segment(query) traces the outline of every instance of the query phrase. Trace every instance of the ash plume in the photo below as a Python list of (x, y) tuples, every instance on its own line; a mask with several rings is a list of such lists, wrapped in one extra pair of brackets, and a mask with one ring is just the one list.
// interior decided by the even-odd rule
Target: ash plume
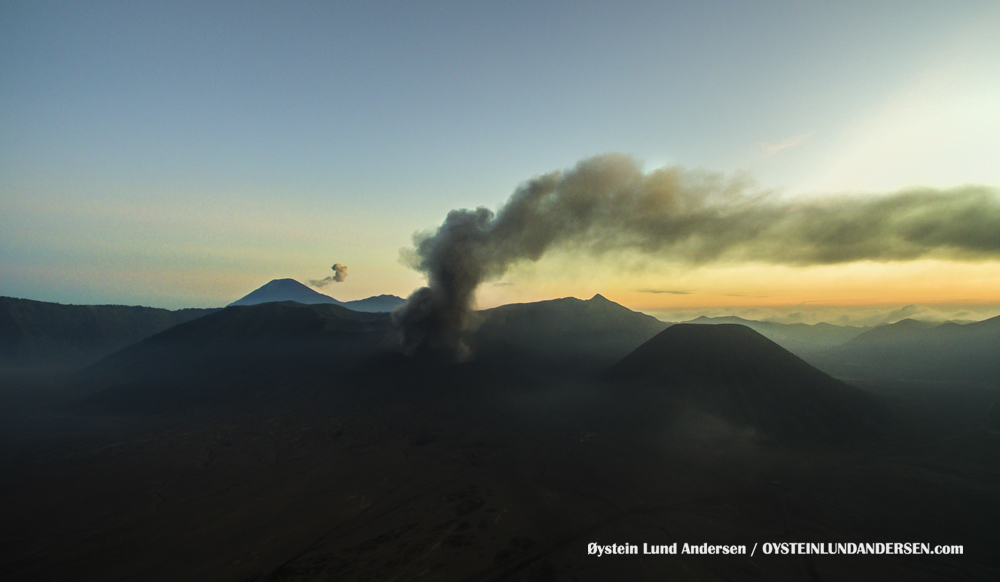
[(436, 354), (461, 360), (468, 352), (461, 339), (477, 286), (486, 281), (499, 279), (518, 261), (536, 261), (553, 248), (577, 248), (596, 255), (629, 249), (693, 265), (727, 261), (753, 261), (777, 264), (804, 265), (844, 263), (856, 261), (904, 261), (926, 258), (980, 260), (1000, 258), (1000, 198), (995, 190), (975, 185), (945, 190), (921, 188), (880, 195), (826, 197), (791, 201), (755, 188), (745, 180), (731, 179), (717, 173), (668, 167), (647, 173), (629, 156), (613, 154), (583, 160), (570, 170), (538, 176), (521, 185), (496, 213), (485, 208), (452, 210), (436, 230), (414, 234), (414, 247), (403, 251), (404, 262), (427, 275), (428, 285), (414, 292), (393, 317), (402, 330), (407, 354)]
[(315, 287), (321, 288), (333, 282), (342, 282), (346, 279), (347, 273), (347, 266), (338, 263), (331, 267), (335, 274), (320, 280), (310, 280), (310, 284)]

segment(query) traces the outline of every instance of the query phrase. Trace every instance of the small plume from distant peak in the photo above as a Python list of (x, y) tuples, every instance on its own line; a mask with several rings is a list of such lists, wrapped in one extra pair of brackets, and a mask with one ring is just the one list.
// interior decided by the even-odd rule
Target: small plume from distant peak
[(343, 282), (347, 276), (347, 266), (337, 263), (331, 267), (334, 272), (334, 274), (323, 279), (317, 280), (310, 280), (311, 285), (318, 288), (322, 288), (331, 283), (338, 282), (336, 283)]
[(522, 184), (496, 213), (486, 208), (452, 210), (436, 230), (414, 234), (414, 247), (401, 252), (404, 263), (427, 275), (428, 284), (411, 295), (405, 304), (394, 312), (394, 320), (402, 328), (405, 350), (410, 354), (431, 353), (459, 359), (468, 351), (462, 340), (477, 287), (483, 282), (500, 280), (518, 262), (538, 260), (552, 249), (571, 248), (597, 255), (624, 250), (652, 255), (692, 266), (721, 261), (751, 261), (802, 266), (868, 261), (907, 261), (925, 258), (1000, 260), (1000, 197), (993, 188), (966, 186), (947, 190), (924, 188), (884, 194), (789, 201), (753, 187), (746, 179), (732, 179), (716, 173), (667, 166), (647, 173), (629, 156), (613, 154), (586, 159), (569, 170), (538, 176)]

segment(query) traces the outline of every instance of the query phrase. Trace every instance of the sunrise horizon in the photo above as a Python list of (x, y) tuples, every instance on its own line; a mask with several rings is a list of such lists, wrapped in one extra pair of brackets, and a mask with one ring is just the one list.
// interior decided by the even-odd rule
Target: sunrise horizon
[[(0, 295), (61, 303), (146, 305), (171, 309), (223, 306), (274, 278), (322, 280), (335, 262), (350, 266), (350, 277), (323, 289), (339, 299), (356, 300), (385, 293), (405, 298), (429, 282), (426, 273), (405, 262), (416, 233), (433, 233), (452, 210), (483, 208), (498, 212), (521, 187), (545, 176), (568, 175), (586, 161), (623, 155), (648, 179), (673, 172), (690, 182), (688, 192), (717, 187), (699, 214), (683, 219), (660, 209), (658, 231), (622, 234), (646, 239), (600, 250), (599, 232), (559, 235), (537, 255), (510, 256), (472, 292), (476, 308), (599, 293), (630, 308), (659, 315), (705, 312), (782, 317), (800, 311), (805, 321), (856, 321), (915, 304), (958, 318), (1000, 314), (1000, 247), (987, 231), (1000, 198), (998, 83), (994, 71), (1000, 55), (990, 39), (1000, 11), (989, 5), (886, 4), (864, 7), (725, 6), (725, 10), (691, 6), (580, 7), (573, 16), (554, 5), (501, 9), (267, 7), (152, 5), (127, 9), (54, 3), (8, 6), (2, 17), (5, 86), (0, 181)], [(853, 245), (837, 237), (861, 211), (889, 238)], [(826, 222), (789, 224), (800, 206), (824, 214)], [(675, 234), (715, 212), (724, 219), (702, 232)], [(922, 198), (891, 217), (878, 209), (915, 196)], [(743, 197), (723, 204), (711, 199), (728, 189)], [(733, 237), (724, 248), (710, 249), (705, 240)], [(767, 229), (761, 241), (737, 230)], [(762, 196), (767, 204), (737, 214)]]

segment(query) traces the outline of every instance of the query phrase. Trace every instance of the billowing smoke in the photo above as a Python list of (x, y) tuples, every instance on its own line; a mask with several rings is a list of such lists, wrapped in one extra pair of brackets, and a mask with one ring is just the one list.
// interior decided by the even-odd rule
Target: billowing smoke
[(856, 261), (904, 261), (927, 257), (969, 259), (1000, 258), (1000, 198), (994, 190), (971, 186), (948, 190), (914, 189), (886, 195), (846, 196), (787, 201), (772, 193), (755, 190), (747, 182), (708, 172), (666, 167), (645, 174), (632, 158), (614, 153), (585, 160), (569, 171), (542, 175), (522, 184), (496, 214), (486, 208), (452, 210), (437, 231), (414, 234), (414, 248), (403, 251), (405, 262), (428, 275), (428, 285), (416, 291), (393, 316), (403, 332), (406, 351), (411, 354), (431, 353), (461, 359), (466, 351), (461, 338), (476, 288), (484, 281), (501, 278), (518, 260), (538, 261), (549, 249), (570, 247), (596, 254), (628, 249), (691, 264), (725, 261), (752, 261), (798, 265), (842, 263)]
[(321, 288), (333, 282), (343, 282), (347, 276), (347, 266), (338, 263), (331, 267), (334, 272), (334, 274), (323, 279), (317, 280), (310, 280), (310, 284), (315, 287)]

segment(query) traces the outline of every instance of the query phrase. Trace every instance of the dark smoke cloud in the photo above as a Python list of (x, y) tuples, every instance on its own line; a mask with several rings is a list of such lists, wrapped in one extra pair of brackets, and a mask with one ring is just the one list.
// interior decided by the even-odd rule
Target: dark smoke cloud
[(479, 283), (500, 278), (517, 261), (536, 261), (552, 248), (574, 248), (597, 254), (628, 249), (694, 265), (720, 261), (755, 261), (796, 265), (845, 263), (855, 261), (904, 261), (927, 257), (969, 259), (1000, 258), (1000, 200), (994, 190), (974, 186), (944, 190), (923, 188), (876, 196), (832, 197), (791, 202), (755, 189), (745, 180), (729, 179), (720, 174), (669, 167), (646, 173), (630, 157), (614, 154), (584, 160), (571, 170), (542, 175), (522, 184), (496, 214), (486, 208), (452, 210), (437, 231), (414, 234), (414, 249), (404, 250), (404, 261), (428, 276), (428, 286), (417, 290), (394, 315), (409, 353), (434, 353), (461, 358), (466, 350), (460, 338)]
[(347, 266), (338, 263), (333, 265), (331, 268), (335, 272), (334, 275), (318, 280), (310, 280), (310, 284), (316, 287), (321, 288), (333, 282), (342, 282), (346, 279), (347, 273)]

